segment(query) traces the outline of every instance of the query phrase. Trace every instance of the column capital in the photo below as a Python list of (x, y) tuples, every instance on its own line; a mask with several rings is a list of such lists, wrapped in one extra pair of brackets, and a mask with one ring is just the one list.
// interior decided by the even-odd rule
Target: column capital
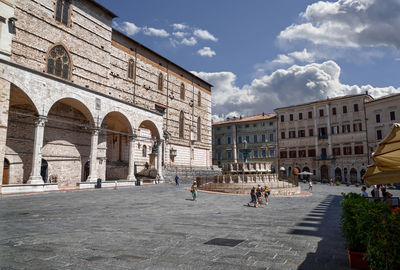
[(43, 127), (48, 120), (48, 118), (47, 117), (43, 115), (39, 115), (37, 118), (36, 120), (35, 118), (35, 125), (38, 126)]
[(135, 141), (137, 139), (138, 135), (136, 134), (132, 134), (134, 133), (128, 135), (130, 141)]
[(93, 135), (98, 135), (100, 131), (100, 127), (94, 126), (95, 127), (91, 127), (89, 128)]

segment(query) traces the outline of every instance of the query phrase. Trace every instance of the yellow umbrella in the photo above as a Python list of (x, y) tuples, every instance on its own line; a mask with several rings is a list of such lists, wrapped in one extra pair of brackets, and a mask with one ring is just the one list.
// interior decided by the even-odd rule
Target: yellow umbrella
[(391, 133), (382, 141), (379, 143), (375, 152), (372, 156), (373, 156), (374, 164), (369, 166), (363, 178), (365, 183), (368, 185), (381, 184), (400, 183), (400, 124), (396, 123), (393, 125)]

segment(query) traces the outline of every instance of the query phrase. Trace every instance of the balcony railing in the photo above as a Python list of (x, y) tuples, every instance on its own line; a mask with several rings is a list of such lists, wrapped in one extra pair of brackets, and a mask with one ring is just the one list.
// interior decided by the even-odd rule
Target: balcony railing
[(330, 156), (326, 155), (323, 155), (315, 157), (312, 159), (317, 160), (335, 160), (336, 158), (336, 156), (332, 155)]
[(319, 135), (318, 138), (321, 139), (328, 139), (328, 135)]

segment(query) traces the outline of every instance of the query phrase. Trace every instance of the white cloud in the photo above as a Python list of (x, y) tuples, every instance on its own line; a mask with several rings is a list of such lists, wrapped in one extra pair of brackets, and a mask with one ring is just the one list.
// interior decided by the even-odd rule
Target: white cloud
[(174, 30), (183, 30), (188, 28), (188, 26), (184, 24), (181, 24), (177, 23), (172, 25)]
[(197, 44), (197, 40), (193, 37), (188, 38), (190, 39), (185, 38), (180, 42), (183, 44), (189, 46), (193, 46)]
[(315, 61), (316, 55), (316, 54), (312, 52), (308, 52), (306, 48), (305, 47), (303, 51), (296, 51), (288, 54), (288, 56), (292, 57), (292, 58), (297, 60), (301, 62), (303, 62), (310, 63)]
[(155, 36), (164, 38), (169, 36), (169, 34), (166, 30), (162, 29), (158, 29), (150, 27), (144, 27), (143, 31), (145, 35), (151, 36)]
[(304, 23), (291, 25), (281, 32), (278, 37), (280, 41), (307, 40), (314, 44), (321, 45), (339, 47), (382, 46), (394, 46), (400, 50), (400, 35), (397, 34), (400, 27), (400, 1), (396, 0), (339, 0), (335, 2), (320, 1), (308, 6), (305, 12), (300, 15)]
[(346, 95), (351, 94), (359, 94), (368, 91), (374, 97), (379, 97), (387, 94), (399, 92), (400, 90), (390, 86), (390, 87), (377, 88), (370, 85), (362, 85), (364, 86), (342, 84), (340, 81), (341, 68), (333, 61), (326, 61), (320, 64), (316, 63), (309, 64), (302, 66), (294, 65), (286, 69), (278, 69), (270, 74), (254, 79), (250, 84), (240, 87), (235, 84), (236, 76), (230, 72), (224, 72), (208, 73), (200, 72), (195, 74), (214, 85), (212, 90), (213, 112), (216, 116), (226, 115), (231, 112), (238, 111), (245, 115), (251, 115), (263, 112), (271, 112), (276, 108), (313, 101), (326, 98)]
[(129, 36), (132, 36), (140, 32), (141, 28), (137, 26), (133, 23), (129, 22), (123, 22), (120, 24), (115, 21), (113, 21), (113, 27), (118, 30), (124, 33)]
[(219, 40), (213, 35), (206, 30), (198, 29), (196, 29), (193, 33), (195, 36), (201, 39), (214, 41), (215, 42)]
[(215, 53), (217, 52), (213, 51), (210, 47), (203, 47), (203, 48), (197, 51), (199, 55), (203, 56), (212, 57), (217, 54)]
[(178, 32), (174, 32), (171, 34), (178, 38), (183, 38), (189, 34), (186, 32), (176, 31)]

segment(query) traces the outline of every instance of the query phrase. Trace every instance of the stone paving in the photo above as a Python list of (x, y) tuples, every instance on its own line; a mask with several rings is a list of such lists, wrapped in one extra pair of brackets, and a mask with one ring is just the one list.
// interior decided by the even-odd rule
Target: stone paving
[[(246, 207), (249, 197), (204, 193), (199, 193), (198, 202), (191, 201), (190, 192), (182, 187), (166, 184), (160, 185), (118, 189), (64, 192), (17, 196), (3, 196), (0, 200), (0, 269), (267, 269), (348, 269), (347, 255), (340, 230), (340, 192), (354, 191), (359, 192), (359, 188), (316, 184), (310, 197), (281, 197), (271, 198), (269, 205), (263, 208)], [(203, 243), (215, 238), (224, 238), (245, 240), (235, 247), (208, 245)], [(399, 196), (400, 192), (394, 191), (394, 195)]]

